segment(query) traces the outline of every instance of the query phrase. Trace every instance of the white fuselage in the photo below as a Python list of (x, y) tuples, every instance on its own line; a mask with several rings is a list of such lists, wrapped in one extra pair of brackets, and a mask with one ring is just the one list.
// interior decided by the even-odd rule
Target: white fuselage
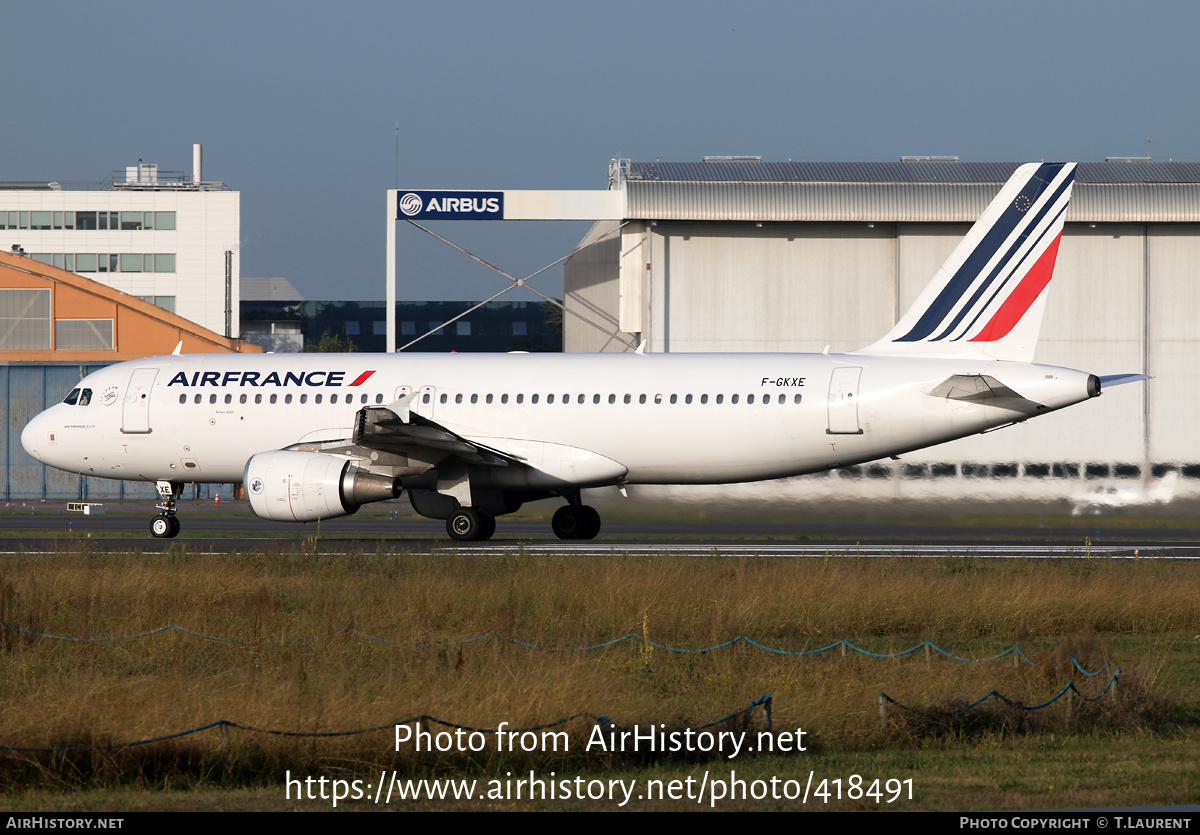
[[(91, 374), (78, 385), (88, 392), (88, 405), (59, 403), (32, 419), (22, 434), (22, 444), (37, 460), (63, 470), (107, 478), (181, 482), (238, 482), (251, 455), (304, 442), (349, 439), (357, 411), (366, 405), (387, 407), (415, 391), (409, 409), (460, 436), (515, 458), (562, 481), (582, 486), (618, 483), (725, 483), (784, 477), (872, 460), (974, 434), (1088, 399), (1088, 374), (1081, 371), (980, 358), (951, 359), (811, 354), (677, 354), (661, 355), (479, 354), (301, 355), (218, 354), (165, 356), (118, 364)], [(955, 375), (989, 375), (1020, 394), (1026, 404), (968, 402), (929, 393)]]

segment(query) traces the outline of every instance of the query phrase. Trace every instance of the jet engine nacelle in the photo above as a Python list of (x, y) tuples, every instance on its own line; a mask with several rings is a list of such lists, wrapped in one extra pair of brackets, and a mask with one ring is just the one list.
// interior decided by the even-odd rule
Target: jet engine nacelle
[(244, 472), (244, 486), (253, 511), (260, 517), (280, 521), (311, 521), (338, 517), (355, 513), (362, 504), (395, 498), (401, 491), (398, 479), (368, 472), (359, 468), (349, 459), (332, 455), (285, 450), (257, 453), (248, 460)]

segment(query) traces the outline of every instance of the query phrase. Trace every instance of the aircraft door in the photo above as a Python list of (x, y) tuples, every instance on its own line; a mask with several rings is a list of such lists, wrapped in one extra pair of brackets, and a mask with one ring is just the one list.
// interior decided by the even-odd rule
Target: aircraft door
[(863, 434), (859, 424), (858, 404), (861, 367), (838, 367), (833, 370), (828, 396), (828, 423), (827, 434)]
[(122, 432), (126, 434), (151, 433), (149, 414), (152, 387), (158, 372), (158, 368), (139, 368), (134, 371), (125, 393), (122, 412)]

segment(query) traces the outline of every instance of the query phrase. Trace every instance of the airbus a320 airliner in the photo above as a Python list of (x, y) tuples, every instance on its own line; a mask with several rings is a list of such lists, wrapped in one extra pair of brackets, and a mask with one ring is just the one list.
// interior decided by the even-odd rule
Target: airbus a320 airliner
[(1012, 424), (1095, 397), (1103, 386), (1145, 378), (1141, 374), (1108, 377), (1032, 363), (1074, 176), (1074, 164), (1026, 164), (1017, 170), (895, 328), (869, 347), (845, 354), (722, 354), (170, 355), (116, 364), (89, 375), (58, 404), (37, 415), (22, 432), (22, 445), (38, 462), (83, 475), (155, 482), (161, 499), (150, 529), (156, 538), (178, 535), (177, 500), (185, 482), (243, 482), (251, 507), (261, 518), (305, 522), (352, 514), (364, 504), (407, 494), (417, 513), (446, 521), (448, 534), (456, 540), (486, 540), (495, 533), (495, 518), (536, 499), (562, 497), (551, 527), (563, 539), (590, 539), (600, 531), (600, 515), (581, 501), (581, 488), (633, 484), (712, 484), (774, 479), (871, 461)]

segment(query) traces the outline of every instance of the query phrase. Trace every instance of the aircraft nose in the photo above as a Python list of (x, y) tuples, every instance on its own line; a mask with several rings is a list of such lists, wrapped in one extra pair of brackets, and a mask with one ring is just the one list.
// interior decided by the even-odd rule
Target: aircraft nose
[(38, 455), (39, 426), (43, 421), (43, 415), (38, 415), (33, 418), (24, 428), (21, 433), (21, 442), (22, 446), (28, 454), (36, 460), (41, 460)]

